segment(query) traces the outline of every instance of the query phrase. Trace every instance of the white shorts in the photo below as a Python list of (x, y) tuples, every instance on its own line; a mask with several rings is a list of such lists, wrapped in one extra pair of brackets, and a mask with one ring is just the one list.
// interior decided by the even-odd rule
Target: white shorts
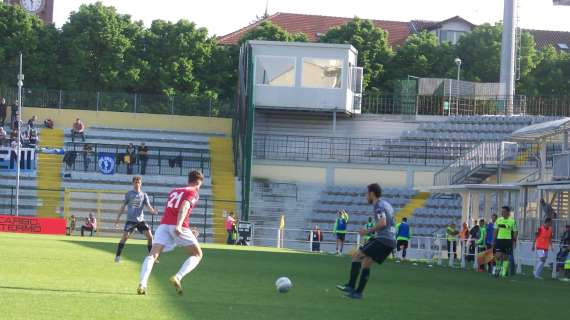
[(536, 254), (539, 259), (544, 259), (542, 258), (546, 259), (548, 256), (548, 252), (547, 250), (537, 249), (536, 252)]
[(189, 228), (183, 228), (181, 234), (179, 235), (175, 234), (176, 225), (171, 225), (161, 224), (156, 230), (154, 237), (153, 244), (158, 244), (164, 246), (163, 252), (172, 251), (175, 247), (179, 246), (183, 247), (190, 246), (198, 246), (199, 244), (198, 240)]

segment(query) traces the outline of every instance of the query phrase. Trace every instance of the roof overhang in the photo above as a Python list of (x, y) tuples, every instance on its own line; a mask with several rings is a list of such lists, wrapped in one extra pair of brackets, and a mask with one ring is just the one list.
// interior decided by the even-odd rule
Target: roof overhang
[(570, 130), (570, 118), (564, 118), (562, 119), (545, 122), (532, 125), (519, 129), (512, 133), (508, 140), (510, 141), (524, 143), (538, 143), (545, 140), (550, 139), (550, 140), (560, 138), (559, 136), (564, 132)]
[(436, 186), (430, 188), (430, 191), (435, 192), (451, 193), (470, 192), (486, 192), (509, 191), (520, 191), (520, 185), (516, 184), (460, 184), (458, 185)]

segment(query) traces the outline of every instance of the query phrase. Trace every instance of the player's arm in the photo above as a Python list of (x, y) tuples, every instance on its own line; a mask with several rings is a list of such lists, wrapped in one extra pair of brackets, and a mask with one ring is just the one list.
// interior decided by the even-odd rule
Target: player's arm
[(184, 200), (181, 207), (179, 209), (177, 220), (176, 228), (176, 232), (179, 236), (182, 232), (182, 226), (186, 217), (191, 206), (191, 205), (190, 201), (186, 200)]
[(126, 203), (123, 203), (120, 209), (115, 222), (115, 227), (117, 227), (118, 226), (121, 215), (123, 214), (126, 206)]
[(157, 210), (151, 206), (150, 201), (147, 195), (145, 193), (145, 205), (148, 210), (152, 213), (150, 214), (157, 214)]

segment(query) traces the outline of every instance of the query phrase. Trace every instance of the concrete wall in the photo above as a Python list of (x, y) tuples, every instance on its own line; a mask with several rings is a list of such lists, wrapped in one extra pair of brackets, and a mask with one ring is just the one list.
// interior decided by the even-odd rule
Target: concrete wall
[(80, 117), (88, 129), (91, 126), (118, 128), (149, 129), (154, 129), (185, 132), (204, 133), (222, 133), (229, 136), (232, 132), (232, 119), (228, 118), (217, 118), (199, 117), (168, 115), (118, 112), (77, 110), (67, 109), (57, 109), (25, 107), (22, 118), (25, 122), (34, 115), (38, 116), (38, 121), (42, 122), (49, 117), (54, 120), (56, 127), (67, 129), (71, 127), (76, 118)]
[(254, 178), (283, 182), (296, 183), (309, 183), (327, 185), (350, 185), (359, 186), (368, 184), (373, 182), (377, 182), (383, 186), (388, 187), (407, 187), (425, 190), (433, 185), (433, 175), (440, 168), (422, 167), (386, 166), (355, 165), (323, 163), (318, 163), (304, 164), (299, 162), (273, 161), (263, 161), (259, 160), (254, 162), (252, 173)]

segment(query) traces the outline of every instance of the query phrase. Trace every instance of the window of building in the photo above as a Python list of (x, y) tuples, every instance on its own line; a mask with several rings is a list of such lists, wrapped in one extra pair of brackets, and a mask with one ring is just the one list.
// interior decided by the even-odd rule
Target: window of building
[(445, 42), (449, 42), (453, 44), (456, 44), (459, 40), (466, 32), (464, 31), (443, 30), (442, 30), (439, 30), (439, 39), (441, 43)]
[(342, 88), (342, 75), (343, 63), (341, 60), (331, 59), (309, 58), (303, 59), (302, 80), (302, 87), (327, 88)]
[(255, 74), (256, 84), (261, 85), (275, 86), (294, 87), (295, 85), (295, 67), (296, 61), (294, 57), (259, 56), (257, 56), (255, 66), (256, 70)]

